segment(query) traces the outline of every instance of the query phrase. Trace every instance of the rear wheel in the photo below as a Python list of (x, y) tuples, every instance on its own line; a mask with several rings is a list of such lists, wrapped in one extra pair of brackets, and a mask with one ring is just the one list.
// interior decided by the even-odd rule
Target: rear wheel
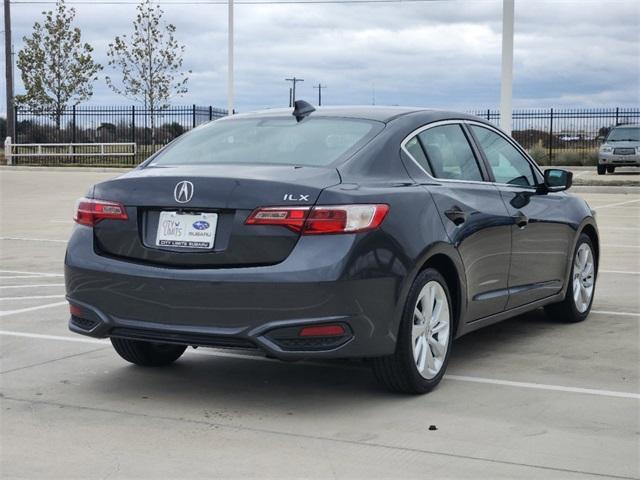
[(596, 276), (596, 264), (593, 245), (590, 238), (585, 233), (581, 234), (575, 249), (571, 274), (565, 298), (562, 302), (546, 306), (545, 309), (547, 315), (556, 320), (560, 321), (573, 323), (582, 321), (587, 318), (591, 308), (594, 296)]
[(615, 167), (613, 166), (607, 166), (606, 170), (608, 174), (609, 173), (614, 173), (615, 171)]
[(405, 307), (397, 341), (396, 351), (393, 355), (374, 359), (373, 368), (376, 378), (389, 390), (408, 393), (425, 393), (433, 389), (441, 380), (444, 375), (450, 355), (453, 333), (452, 307), (450, 293), (442, 275), (434, 269), (429, 268), (419, 274), (410, 290)]
[(115, 350), (121, 357), (129, 362), (142, 366), (163, 366), (171, 364), (175, 361), (183, 354), (187, 347), (186, 345), (179, 345), (149, 342), (119, 338), (111, 338), (111, 342)]
[(598, 165), (597, 167), (597, 171), (598, 175), (604, 175), (606, 172), (606, 166), (604, 165)]

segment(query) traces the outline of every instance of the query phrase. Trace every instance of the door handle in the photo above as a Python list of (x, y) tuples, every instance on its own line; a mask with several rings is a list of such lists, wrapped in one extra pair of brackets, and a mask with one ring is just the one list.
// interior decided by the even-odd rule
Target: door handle
[(444, 212), (448, 219), (452, 221), (456, 226), (463, 224), (467, 218), (467, 214), (458, 207), (455, 206), (449, 209)]
[(527, 216), (519, 210), (513, 217), (516, 225), (521, 229), (525, 228), (528, 224), (529, 220)]

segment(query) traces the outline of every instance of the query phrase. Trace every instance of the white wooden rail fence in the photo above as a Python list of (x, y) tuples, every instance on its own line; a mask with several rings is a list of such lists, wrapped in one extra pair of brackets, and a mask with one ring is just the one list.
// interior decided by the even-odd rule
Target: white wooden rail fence
[[(135, 156), (137, 152), (137, 147), (136, 143), (53, 143), (28, 144), (15, 144), (11, 142), (11, 137), (7, 137), (4, 144), (5, 150), (5, 157), (7, 161), (7, 165), (13, 165), (13, 158), (20, 157), (92, 157), (101, 156), (112, 157)], [(83, 151), (76, 151), (80, 149)]]

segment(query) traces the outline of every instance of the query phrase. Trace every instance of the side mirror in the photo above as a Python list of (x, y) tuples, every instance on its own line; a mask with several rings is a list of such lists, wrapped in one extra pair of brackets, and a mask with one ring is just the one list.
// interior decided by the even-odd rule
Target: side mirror
[(560, 169), (546, 169), (544, 172), (544, 185), (547, 192), (557, 192), (566, 190), (570, 188), (572, 184), (573, 173), (569, 171)]

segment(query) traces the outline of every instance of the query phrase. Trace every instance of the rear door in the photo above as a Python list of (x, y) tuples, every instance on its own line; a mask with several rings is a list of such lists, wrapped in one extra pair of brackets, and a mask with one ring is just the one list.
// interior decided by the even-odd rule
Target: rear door
[(511, 218), (512, 253), (509, 280), (510, 297), (507, 308), (513, 308), (556, 294), (562, 287), (569, 253), (575, 233), (570, 226), (571, 221), (564, 207), (565, 192), (538, 194), (536, 186), (542, 181), (542, 176), (526, 157), (508, 138), (498, 131), (479, 124), (469, 124), (468, 126), (481, 150), (493, 180), (502, 197)]
[(404, 149), (432, 180), (428, 188), (435, 202), (450, 240), (459, 251), (465, 268), (468, 295), (467, 302), (468, 320), (474, 320), (504, 311), (508, 296), (508, 275), (511, 245), (510, 220), (499, 191), (487, 179), (487, 174), (473, 149), (463, 128), (458, 122), (437, 122), (423, 128), (403, 143)]

